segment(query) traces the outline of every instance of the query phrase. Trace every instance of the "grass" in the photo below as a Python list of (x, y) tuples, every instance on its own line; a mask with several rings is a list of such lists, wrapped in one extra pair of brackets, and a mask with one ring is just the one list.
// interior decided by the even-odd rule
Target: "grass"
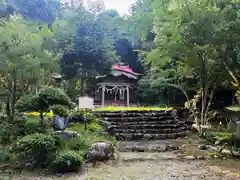
[(77, 133), (81, 134), (81, 139), (84, 139), (89, 145), (99, 141), (105, 141), (113, 143), (115, 145), (116, 145), (116, 141), (114, 137), (103, 134), (103, 132), (101, 128), (101, 125), (96, 125), (96, 122), (93, 121), (92, 123), (88, 124), (88, 131), (84, 130), (84, 124), (71, 123), (68, 128), (65, 129), (68, 130), (79, 132)]
[(122, 107), (110, 106), (106, 106), (108, 107), (104, 107), (96, 108), (95, 111), (114, 111), (112, 112), (117, 111), (154, 111), (167, 110), (165, 111), (169, 110), (173, 110), (173, 108), (169, 107), (160, 107), (154, 106), (156, 107), (152, 106), (154, 107), (143, 107), (145, 106), (141, 107)]

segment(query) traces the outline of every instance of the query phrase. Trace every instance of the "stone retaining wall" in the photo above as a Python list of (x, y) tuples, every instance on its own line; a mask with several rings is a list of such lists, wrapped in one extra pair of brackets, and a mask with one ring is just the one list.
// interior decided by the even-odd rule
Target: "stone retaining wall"
[(179, 120), (178, 114), (174, 111), (120, 111), (114, 112), (104, 111), (100, 111), (95, 113), (96, 115), (100, 117), (107, 126), (106, 129), (111, 135), (115, 135), (118, 140), (155, 140), (174, 139), (180, 137), (186, 136), (191, 129), (192, 123), (185, 121)]

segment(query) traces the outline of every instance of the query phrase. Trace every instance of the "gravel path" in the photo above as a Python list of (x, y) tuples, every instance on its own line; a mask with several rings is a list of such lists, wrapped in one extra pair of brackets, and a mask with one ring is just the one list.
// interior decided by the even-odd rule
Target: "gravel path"
[(92, 169), (88, 172), (82, 177), (75, 177), (72, 179), (81, 180), (89, 179), (100, 180), (235, 180), (240, 179), (226, 174), (224, 175), (217, 172), (213, 170), (213, 168), (208, 167), (204, 166), (198, 162), (194, 161), (181, 161), (163, 160), (165, 161), (153, 162), (126, 162), (122, 163), (117, 166), (112, 166), (106, 165), (96, 169)]
[[(106, 164), (99, 164), (98, 167), (93, 168), (89, 168), (85, 173), (80, 174), (69, 175), (65, 175), (61, 177), (43, 177), (31, 175), (18, 175), (14, 177), (7, 179), (20, 180), (240, 180), (240, 175), (237, 170), (232, 168), (226, 167), (217, 166), (218, 162), (215, 163), (211, 162), (195, 160), (181, 160), (177, 159), (175, 155), (169, 152), (165, 153), (125, 153), (120, 153), (120, 157), (121, 161), (117, 163), (109, 162)], [(0, 180), (4, 179), (0, 177)]]
[(125, 153), (120, 153), (120, 159), (122, 160), (118, 165), (110, 164), (102, 164), (95, 168), (91, 169), (82, 176), (76, 176), (72, 179), (81, 180), (132, 180), (240, 180), (240, 174), (234, 173), (238, 170), (221, 167), (214, 165), (210, 165), (208, 161), (186, 160), (179, 160), (176, 155), (170, 152), (164, 153), (139, 153), (127, 152)]

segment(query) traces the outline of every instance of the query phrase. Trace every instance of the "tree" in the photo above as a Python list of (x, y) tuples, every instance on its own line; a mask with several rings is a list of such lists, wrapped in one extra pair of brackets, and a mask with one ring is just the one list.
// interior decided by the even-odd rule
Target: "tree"
[(50, 25), (51, 26), (58, 15), (59, 15), (60, 5), (61, 7), (60, 2), (59, 0), (40, 0), (42, 1), (36, 0), (9, 0), (8, 5), (9, 3), (9, 6), (13, 7), (16, 12), (21, 14), (21, 15), (27, 19), (46, 23)]
[(34, 91), (38, 89), (44, 75), (44, 70), (42, 67), (42, 59), (45, 59), (47, 56), (50, 60), (55, 54), (49, 54), (50, 52), (44, 49), (43, 44), (44, 38), (47, 38), (51, 36), (50, 30), (44, 28), (40, 30), (36, 24), (32, 22), (27, 22), (20, 16), (15, 15), (4, 21), (2, 26), (0, 26), (0, 46), (1, 44), (0, 50), (1, 66), (0, 71), (1, 79), (1, 88), (5, 91), (6, 111), (12, 121), (15, 113), (15, 104), (18, 98), (25, 93)]
[[(154, 15), (153, 29), (155, 34), (154, 45), (150, 53), (145, 52), (145, 63), (150, 69), (152, 79), (159, 83), (165, 82), (165, 84), (173, 86), (182, 90), (188, 100), (189, 98), (183, 85), (186, 78), (190, 76), (197, 80), (196, 92), (200, 93), (201, 100), (200, 117), (191, 109), (199, 126), (207, 123), (207, 113), (211, 104), (213, 94), (216, 86), (229, 80), (229, 76), (226, 76), (226, 69), (229, 73), (230, 66), (239, 65), (236, 63), (238, 51), (236, 51), (238, 46), (239, 36), (239, 31), (236, 30), (239, 25), (239, 19), (238, 12), (239, 2), (224, 1), (224, 2), (208, 0), (204, 1), (194, 0), (196, 1), (153, 1), (152, 11)], [(159, 8), (161, 3), (165, 3), (165, 8)], [(199, 128), (201, 134), (203, 129)]]
[(61, 49), (64, 53), (61, 63), (61, 69), (63, 74), (65, 78), (71, 80), (75, 79), (75, 83), (67, 83), (75, 86), (73, 88), (71, 85), (70, 89), (75, 89), (78, 80), (81, 79), (80, 86), (80, 91), (82, 95), (86, 89), (84, 84), (91, 84), (86, 81), (93, 81), (97, 75), (107, 73), (111, 65), (119, 62), (119, 58), (116, 54), (114, 49), (112, 40), (108, 36), (106, 32), (96, 18), (95, 14), (82, 8), (78, 9), (66, 9), (62, 12), (66, 19), (58, 19), (54, 24), (53, 28), (56, 33), (55, 40), (56, 49)]
[(17, 109), (23, 112), (35, 111), (40, 113), (40, 122), (42, 126), (44, 123), (44, 114), (45, 112), (49, 112), (50, 109), (48, 108), (54, 105), (62, 105), (71, 106), (71, 101), (67, 94), (62, 90), (58, 88), (49, 87), (41, 91), (36, 95), (29, 95), (21, 97), (21, 99), (19, 99), (16, 105)]

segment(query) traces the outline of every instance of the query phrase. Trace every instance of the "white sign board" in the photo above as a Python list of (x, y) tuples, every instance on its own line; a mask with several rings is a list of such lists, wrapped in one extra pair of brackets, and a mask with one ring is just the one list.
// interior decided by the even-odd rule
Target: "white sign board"
[(79, 109), (93, 109), (94, 107), (94, 99), (90, 97), (86, 96), (82, 97), (79, 97)]

